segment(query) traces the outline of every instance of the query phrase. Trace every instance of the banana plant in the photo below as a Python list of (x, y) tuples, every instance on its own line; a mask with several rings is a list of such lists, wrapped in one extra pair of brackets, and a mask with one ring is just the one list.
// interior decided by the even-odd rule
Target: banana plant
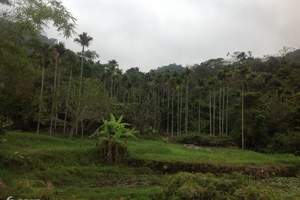
[[(99, 145), (102, 150), (102, 154), (104, 161), (106, 161), (110, 163), (115, 163), (119, 161), (125, 155), (126, 155), (127, 138), (135, 138), (134, 134), (137, 132), (135, 129), (126, 128), (129, 124), (122, 122), (123, 117), (122, 116), (118, 119), (117, 120), (113, 114), (111, 114), (109, 120), (104, 120), (103, 125), (99, 127), (96, 131), (92, 136), (94, 136), (98, 137), (97, 143), (97, 147)], [(125, 138), (125, 146), (120, 143), (124, 142), (120, 139)]]
[(92, 136), (93, 137), (95, 136), (99, 138), (100, 141), (102, 138), (106, 138), (111, 141), (121, 141), (122, 138), (128, 139), (129, 138), (136, 138), (135, 135), (138, 132), (134, 129), (126, 128), (130, 125), (127, 123), (122, 122), (123, 118), (122, 115), (118, 120), (112, 113), (109, 120), (104, 120), (102, 126), (99, 127)]

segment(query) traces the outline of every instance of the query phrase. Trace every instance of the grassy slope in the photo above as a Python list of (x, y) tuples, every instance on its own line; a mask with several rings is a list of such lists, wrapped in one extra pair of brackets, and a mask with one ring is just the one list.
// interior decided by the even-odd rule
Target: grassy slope
[[(158, 193), (161, 189), (160, 185), (165, 176), (157, 174), (146, 168), (133, 168), (125, 166), (111, 166), (96, 164), (92, 163), (93, 159), (90, 155), (91, 150), (95, 147), (94, 141), (88, 140), (80, 140), (76, 139), (70, 140), (39, 135), (19, 133), (9, 133), (2, 138), (5, 142), (0, 142), (0, 200), (2, 195), (20, 195), (24, 198), (49, 197), (53, 199), (118, 199), (121, 197), (125, 197), (129, 199), (148, 199), (154, 194)], [(236, 164), (254, 164), (258, 165), (273, 164), (291, 164), (299, 162), (299, 158), (289, 155), (266, 155), (248, 151), (242, 151), (234, 149), (228, 149), (206, 148), (199, 150), (191, 150), (183, 148), (181, 145), (167, 144), (161, 141), (145, 140), (129, 141), (129, 151), (132, 156), (139, 159), (148, 159), (174, 161), (223, 163)], [(296, 188), (300, 185), (297, 179), (285, 178), (267, 180), (254, 182), (250, 184), (264, 185), (268, 185), (285, 197), (289, 196), (293, 197), (299, 195), (300, 191)], [(1, 191), (1, 182), (6, 184), (7, 188)]]
[(300, 163), (300, 158), (290, 154), (267, 154), (259, 153), (252, 151), (246, 151), (238, 149), (230, 148), (208, 148), (204, 147), (196, 150), (192, 149), (188, 149), (178, 144), (172, 144), (166, 143), (162, 141), (150, 140), (139, 140), (135, 141), (129, 141), (129, 150), (132, 156), (136, 158), (141, 159), (163, 161), (177, 161), (188, 162), (205, 163), (220, 164), (243, 165), (287, 165), (291, 164), (291, 165)]
[[(221, 148), (205, 147), (196, 150), (192, 149), (188, 149), (179, 144), (172, 144), (157, 140), (152, 140), (136, 139), (128, 142), (130, 155), (135, 158), (148, 160), (169, 161), (193, 162), (200, 163), (224, 164), (241, 165), (261, 165), (300, 164), (300, 158), (291, 154), (265, 154), (256, 152), (231, 148)], [(28, 155), (32, 154), (44, 156), (53, 154), (53, 152), (60, 152), (63, 158), (69, 154), (67, 153), (76, 154), (87, 153), (95, 147), (95, 142), (91, 140), (84, 140), (76, 139), (68, 140), (60, 138), (51, 137), (43, 135), (37, 136), (33, 134), (14, 133), (12, 134), (7, 134), (6, 138), (9, 142), (3, 146), (4, 151), (11, 152), (22, 152), (22, 154)], [(67, 161), (64, 158), (63, 161)]]
[[(16, 197), (27, 198), (44, 198), (51, 197), (51, 199), (117, 199), (121, 197), (126, 197), (132, 199), (148, 199), (154, 194), (160, 191), (159, 183), (162, 176), (153, 173), (151, 170), (143, 168), (132, 168), (125, 166), (112, 166), (97, 164), (93, 163), (93, 158), (89, 155), (91, 151), (95, 146), (95, 142), (90, 140), (84, 140), (74, 139), (70, 140), (27, 133), (9, 133), (4, 136), (0, 145), (0, 199), (5, 198), (9, 195)], [(8, 187), (1, 190), (1, 182), (4, 182)]]

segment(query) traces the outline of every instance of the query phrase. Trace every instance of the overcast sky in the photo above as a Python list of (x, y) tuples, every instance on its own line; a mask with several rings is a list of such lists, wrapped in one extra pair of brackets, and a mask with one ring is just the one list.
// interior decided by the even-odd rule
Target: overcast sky
[[(284, 46), (296, 48), (300, 46), (300, 0), (63, 0), (64, 4), (77, 19), (77, 33), (86, 32), (94, 38), (89, 49), (99, 52), (101, 63), (115, 58), (124, 70), (130, 67), (139, 67), (143, 72), (159, 66), (175, 63), (184, 65), (198, 63), (211, 58), (226, 57), (227, 52), (242, 51), (251, 51), (257, 56), (262, 56), (268, 54), (274, 54)], [(71, 39), (65, 40), (61, 38), (68, 48), (79, 51), (80, 47)], [(57, 37), (55, 31), (51, 29), (47, 30), (49, 37)]]

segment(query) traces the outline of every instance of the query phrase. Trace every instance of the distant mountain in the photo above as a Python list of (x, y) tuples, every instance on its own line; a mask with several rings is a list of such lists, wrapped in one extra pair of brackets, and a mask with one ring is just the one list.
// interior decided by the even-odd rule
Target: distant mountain
[(289, 52), (286, 56), (287, 59), (292, 61), (295, 62), (300, 63), (300, 49), (298, 49), (292, 52)]
[(170, 64), (166, 66), (159, 67), (154, 71), (159, 72), (180, 72), (180, 73), (185, 71), (185, 68), (181, 65), (179, 65), (175, 63), (174, 64)]

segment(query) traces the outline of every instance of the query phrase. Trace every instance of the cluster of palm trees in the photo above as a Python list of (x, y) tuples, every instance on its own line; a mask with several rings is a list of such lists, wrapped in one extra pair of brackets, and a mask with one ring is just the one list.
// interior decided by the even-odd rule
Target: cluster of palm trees
[[(229, 129), (229, 90), (225, 83), (225, 79), (224, 75), (216, 79), (206, 80), (204, 85), (200, 86), (195, 85), (195, 81), (199, 81), (194, 72), (198, 66), (188, 67), (181, 71), (169, 72), (170, 71), (162, 72), (152, 71), (148, 73), (142, 73), (136, 68), (132, 68), (123, 73), (118, 64), (114, 59), (105, 64), (101, 64), (93, 61), (98, 55), (94, 52), (87, 50), (93, 38), (84, 32), (77, 37), (74, 41), (82, 46), (82, 51), (76, 55), (65, 49), (63, 43), (59, 43), (52, 46), (46, 44), (40, 49), (41, 67), (41, 83), (39, 99), (39, 107), (37, 123), (37, 133), (39, 133), (42, 119), (42, 114), (45, 107), (44, 96), (46, 63), (49, 58), (53, 66), (53, 77), (51, 89), (50, 114), (49, 131), (50, 135), (57, 130), (58, 122), (62, 128), (64, 135), (69, 129), (69, 135), (72, 136), (81, 132), (82, 137), (84, 134), (84, 123), (82, 115), (85, 108), (82, 102), (83, 88), (84, 66), (96, 66), (95, 69), (104, 69), (99, 73), (97, 70), (97, 78), (100, 79), (110, 98), (110, 103), (123, 106), (119, 113), (124, 114), (129, 108), (131, 113), (124, 117), (141, 130), (149, 130), (149, 126), (155, 132), (164, 133), (171, 136), (182, 135), (197, 131), (198, 133), (207, 132), (211, 135), (228, 135)], [(74, 80), (74, 72), (76, 64), (75, 60), (80, 60), (80, 65), (78, 87), (75, 109), (71, 112), (71, 103), (72, 87)], [(62, 56), (69, 56), (70, 62), (67, 84), (62, 86), (61, 82), (62, 76), (62, 67), (60, 63)], [(60, 87), (65, 87), (65, 97), (62, 105), (64, 112), (63, 114), (58, 112), (59, 102), (61, 92)], [(216, 81), (222, 83), (219, 88), (215, 86)]]
[[(39, 101), (39, 107), (37, 125), (37, 133), (39, 133), (40, 129), (42, 114), (44, 107), (44, 96), (45, 74), (45, 70), (47, 59), (51, 61), (54, 65), (53, 85), (51, 89), (52, 94), (51, 101), (51, 108), (50, 121), (49, 134), (52, 135), (54, 129), (56, 131), (58, 121), (60, 120), (58, 116), (58, 107), (59, 87), (61, 87), (61, 70), (59, 66), (61, 56), (67, 51), (63, 43), (59, 42), (59, 43), (52, 45), (52, 46), (46, 43), (43, 43), (39, 50), (39, 55), (41, 62), (41, 83)], [(81, 103), (82, 88), (83, 80), (83, 72), (84, 62), (86, 58), (85, 53), (85, 48), (89, 46), (93, 38), (88, 35), (87, 33), (83, 32), (74, 41), (78, 43), (82, 46), (82, 50), (79, 55), (81, 59), (80, 72), (79, 93), (78, 104), (75, 116), (75, 121), (74, 125), (71, 130), (71, 135), (73, 135), (75, 129), (76, 134), (78, 133), (79, 113), (80, 115)], [(68, 103), (72, 81), (73, 73), (72, 63), (71, 65), (69, 78), (68, 85), (67, 96), (65, 106), (65, 110), (63, 124), (63, 128), (64, 134), (66, 131), (66, 126), (68, 115)], [(77, 59), (74, 56), (73, 59)]]

